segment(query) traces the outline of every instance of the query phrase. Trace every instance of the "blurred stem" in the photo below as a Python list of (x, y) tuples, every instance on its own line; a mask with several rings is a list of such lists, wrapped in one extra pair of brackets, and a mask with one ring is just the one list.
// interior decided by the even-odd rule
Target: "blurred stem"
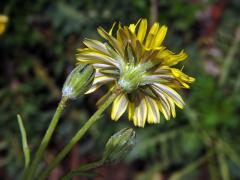
[(71, 171), (61, 178), (61, 180), (68, 180), (75, 176), (76, 176), (80, 175), (78, 174), (82, 172), (91, 170), (99, 167), (103, 165), (104, 163), (103, 159), (98, 161), (86, 164), (81, 165), (78, 169), (74, 170)]
[(49, 126), (45, 134), (37, 151), (34, 157), (33, 161), (30, 166), (29, 170), (26, 172), (29, 174), (26, 174), (28, 180), (32, 180), (33, 178), (34, 173), (36, 170), (38, 164), (47, 146), (48, 145), (54, 131), (62, 113), (62, 112), (64, 109), (67, 99), (66, 97), (62, 97), (62, 98), (53, 117)]
[(211, 137), (210, 135), (206, 130), (202, 129), (200, 124), (199, 124), (197, 112), (192, 108), (190, 106), (186, 105), (184, 109), (184, 112), (188, 120), (189, 121), (191, 126), (198, 131), (200, 136), (203, 140), (206, 145), (209, 146), (210, 143), (211, 145)]
[(235, 163), (239, 168), (240, 166), (240, 158), (239, 153), (238, 153), (232, 148), (230, 144), (229, 144), (225, 141), (221, 139), (220, 138), (219, 143), (221, 143), (222, 151), (224, 151), (227, 156), (234, 162), (235, 162)]
[(178, 171), (171, 176), (170, 179), (171, 180), (176, 180), (180, 179), (185, 175), (193, 171), (207, 161), (212, 156), (213, 152), (213, 150), (210, 150), (206, 153), (208, 154), (206, 154), (197, 160), (191, 163), (184, 168), (182, 170)]
[(219, 171), (216, 166), (215, 162), (216, 162), (214, 158), (214, 156), (212, 156), (211, 158), (210, 156), (208, 163), (208, 167), (210, 178), (210, 180), (219, 180), (219, 178), (218, 173), (219, 175), (218, 171)]
[(45, 171), (43, 171), (43, 172), (38, 179), (41, 180), (46, 179), (46, 178), (49, 174), (60, 162), (69, 152), (72, 148), (83, 136), (92, 125), (99, 119), (101, 115), (106, 109), (113, 101), (117, 96), (119, 94), (118, 91), (113, 91), (113, 92), (110, 96), (98, 109), (91, 117), (83, 126), (83, 127), (79, 129), (75, 135), (74, 135), (70, 141), (59, 153), (56, 157), (49, 165)]
[(223, 147), (222, 148), (221, 143), (218, 143), (218, 147), (219, 151), (217, 151), (217, 155), (220, 168), (220, 172), (223, 180), (228, 180), (232, 179), (230, 177), (228, 166), (225, 155), (222, 151)]
[(39, 59), (34, 58), (33, 65), (34, 63), (34, 71), (37, 77), (43, 81), (46, 85), (54, 97), (57, 98), (61, 95), (61, 91), (59, 89), (56, 85), (53, 79), (48, 75), (47, 71), (41, 63)]
[(236, 95), (239, 91), (240, 87), (240, 73), (238, 73), (237, 79), (235, 83), (235, 87), (234, 92)]
[(153, 24), (155, 22), (157, 22), (158, 16), (158, 0), (150, 0), (150, 23)]
[(223, 65), (222, 69), (222, 73), (221, 73), (219, 81), (219, 85), (222, 86), (224, 85), (228, 76), (230, 69), (232, 63), (235, 55), (238, 50), (238, 47), (240, 39), (240, 34), (239, 36), (240, 32), (239, 32), (240, 27), (238, 27), (236, 31), (236, 34), (231, 47), (230, 48), (229, 53), (228, 53)]

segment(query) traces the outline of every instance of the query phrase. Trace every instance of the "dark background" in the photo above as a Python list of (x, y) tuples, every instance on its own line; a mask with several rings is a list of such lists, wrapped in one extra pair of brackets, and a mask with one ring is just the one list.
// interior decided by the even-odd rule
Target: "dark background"
[[(114, 21), (120, 21), (124, 24), (135, 23), (140, 18), (145, 17), (151, 22), (157, 21), (168, 26), (169, 30), (164, 43), (171, 51), (178, 52), (183, 49), (189, 54), (188, 59), (182, 63), (186, 73), (196, 78), (196, 82), (192, 84), (191, 89), (182, 92), (187, 105), (183, 110), (177, 110), (177, 118), (166, 121), (162, 116), (160, 125), (148, 125), (144, 128), (135, 128), (137, 135), (137, 144), (125, 161), (117, 165), (104, 167), (96, 171), (103, 176), (96, 177), (96, 179), (190, 179), (208, 179), (217, 180), (240, 179), (240, 62), (240, 0), (234, 0), (134, 0), (123, 0), (119, 1), (107, 0), (68, 0), (54, 1), (40, 0), (36, 1), (24, 0), (0, 0), (0, 13), (7, 15), (9, 20), (5, 34), (0, 35), (0, 179), (15, 179), (19, 175), (24, 163), (19, 129), (17, 123), (16, 114), (21, 113), (27, 130), (29, 144), (32, 152), (37, 148), (59, 101), (62, 85), (67, 75), (75, 65), (75, 60), (76, 49), (83, 46), (82, 42), (83, 38), (101, 39), (97, 33), (96, 28), (101, 25), (108, 30)], [(109, 137), (116, 131), (125, 127), (133, 127), (125, 115), (116, 123), (111, 121), (108, 110), (102, 119), (98, 121), (51, 175), (49, 179), (58, 179), (60, 175), (76, 167), (80, 164), (100, 160), (104, 145)], [(106, 92), (107, 86), (78, 100), (68, 103), (56, 132), (44, 158), (45, 163), (49, 162), (60, 149), (68, 142), (70, 138), (83, 124), (96, 109), (95, 102)]]

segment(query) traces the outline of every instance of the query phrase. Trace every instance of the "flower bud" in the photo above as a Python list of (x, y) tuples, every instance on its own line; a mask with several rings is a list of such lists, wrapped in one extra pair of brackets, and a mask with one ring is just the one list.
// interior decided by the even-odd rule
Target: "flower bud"
[(112, 136), (110, 138), (105, 146), (105, 148), (103, 156), (103, 162), (106, 163), (114, 164), (119, 162), (125, 158), (130, 151), (131, 151), (135, 144), (135, 131), (132, 129), (126, 128), (124, 129), (123, 129)]
[(75, 99), (79, 97), (85, 93), (87, 91), (88, 91), (92, 84), (95, 76), (95, 70), (93, 66), (89, 64), (79, 64), (76, 68), (72, 70), (72, 71), (68, 76), (64, 84), (62, 91), (62, 96), (71, 99)]

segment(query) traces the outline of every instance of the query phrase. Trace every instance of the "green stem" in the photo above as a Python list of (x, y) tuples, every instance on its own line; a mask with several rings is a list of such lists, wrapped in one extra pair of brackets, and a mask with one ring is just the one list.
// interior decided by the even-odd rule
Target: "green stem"
[(229, 171), (229, 169), (226, 159), (224, 152), (222, 151), (223, 147), (222, 148), (221, 143), (219, 143), (218, 146), (219, 151), (217, 151), (217, 156), (219, 164), (221, 176), (223, 180), (229, 180), (231, 179)]
[[(223, 86), (227, 79), (230, 69), (231, 66), (233, 62), (235, 54), (236, 54), (237, 51), (238, 53), (238, 47), (240, 40), (240, 38), (238, 34), (237, 33), (239, 32), (236, 32), (236, 34), (232, 44), (223, 65), (222, 70), (219, 81), (219, 85), (222, 86)], [(237, 29), (239, 29), (238, 27)]]
[(101, 115), (107, 107), (111, 104), (118, 94), (113, 92), (111, 95), (99, 108), (84, 125), (81, 129), (78, 130), (78, 131), (70, 141), (59, 153), (53, 161), (51, 161), (51, 162), (47, 168), (41, 175), (38, 179), (41, 180), (46, 179), (46, 178), (49, 174), (59, 163), (68, 153), (72, 148), (83, 136), (92, 125), (99, 119)]
[(71, 171), (61, 178), (61, 180), (68, 180), (75, 176), (77, 176), (82, 173), (88, 171), (99, 167), (103, 165), (104, 161), (102, 160), (100, 160), (98, 161), (86, 164), (81, 165), (78, 169), (74, 170)]
[(206, 153), (208, 154), (206, 154), (199, 159), (191, 163), (181, 170), (178, 171), (173, 174), (169, 179), (172, 180), (176, 180), (183, 179), (183, 176), (193, 171), (207, 161), (212, 156), (214, 151), (212, 150), (208, 150), (210, 151)]
[(26, 172), (29, 174), (26, 174), (27, 178), (27, 180), (32, 180), (38, 164), (47, 146), (48, 145), (54, 131), (59, 120), (66, 103), (67, 99), (68, 98), (63, 97), (62, 98), (53, 117), (49, 126), (45, 134), (37, 151), (34, 157), (32, 164), (30, 165), (30, 169)]

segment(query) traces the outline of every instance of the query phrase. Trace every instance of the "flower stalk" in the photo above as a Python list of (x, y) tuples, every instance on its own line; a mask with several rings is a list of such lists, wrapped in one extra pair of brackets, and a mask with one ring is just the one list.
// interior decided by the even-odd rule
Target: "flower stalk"
[(46, 149), (47, 145), (48, 145), (54, 131), (62, 113), (64, 109), (66, 103), (68, 99), (66, 97), (62, 97), (62, 98), (53, 117), (51, 122), (45, 134), (37, 151), (35, 155), (32, 163), (29, 170), (28, 169), (27, 179), (29, 180), (33, 179), (33, 176), (36, 170), (37, 166), (39, 163), (43, 154)]
[(61, 161), (69, 152), (72, 148), (84, 135), (91, 126), (100, 118), (102, 114), (106, 109), (108, 107), (109, 107), (114, 100), (119, 94), (120, 93), (119, 89), (116, 88), (112, 93), (110, 96), (98, 109), (84, 125), (81, 129), (79, 129), (75, 135), (74, 135), (70, 141), (59, 153), (54, 160), (50, 163), (45, 171), (40, 175), (39, 180), (41, 180), (46, 179), (46, 178), (49, 174)]

